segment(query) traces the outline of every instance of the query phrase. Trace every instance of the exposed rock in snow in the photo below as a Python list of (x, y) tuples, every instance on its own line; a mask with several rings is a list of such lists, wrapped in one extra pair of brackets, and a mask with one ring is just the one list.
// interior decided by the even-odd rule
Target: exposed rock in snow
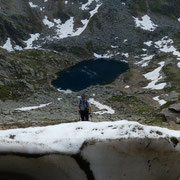
[(30, 34), (31, 38), (26, 41), (23, 42), (25, 42), (27, 46), (26, 45), (25, 49), (30, 49), (35, 48), (37, 47), (33, 47), (33, 43), (36, 39), (37, 41), (40, 35), (41, 34), (37, 33), (35, 34)]
[(96, 114), (101, 114), (101, 115), (106, 113), (109, 114), (114, 114), (115, 112), (112, 108), (106, 105), (104, 105), (100, 103), (99, 102), (94, 100), (94, 98), (90, 98), (92, 99), (89, 99), (89, 102), (97, 107), (98, 109), (103, 110), (105, 111), (103, 111), (93, 112)]
[(160, 72), (161, 71), (165, 63), (166, 62), (159, 62), (161, 63), (157, 63), (161, 66), (157, 68), (153, 71), (146, 74), (144, 74), (144, 77), (147, 79), (153, 81), (151, 82), (145, 87), (143, 88), (149, 89), (153, 89), (158, 90), (163, 89), (166, 85), (166, 83), (163, 83), (157, 84), (160, 79), (162, 79), (162, 75), (161, 77)]
[(164, 100), (159, 98), (159, 96), (157, 96), (153, 98), (156, 102), (157, 100), (159, 104), (162, 105), (166, 104), (168, 102)]
[(155, 43), (155, 47), (159, 49), (161, 51), (167, 53), (173, 53), (173, 55), (178, 57), (179, 59), (180, 57), (180, 52), (173, 46), (173, 42), (174, 43), (172, 39), (171, 39), (166, 36), (160, 40), (156, 42)]
[(127, 53), (121, 53), (121, 55), (126, 57), (127, 59), (129, 56), (129, 54)]
[(11, 43), (11, 39), (9, 37), (6, 42), (3, 46), (0, 46), (1, 48), (5, 49), (10, 52), (14, 50)]
[(150, 61), (151, 60), (152, 60), (155, 55), (151, 55), (150, 55), (145, 54), (141, 56), (144, 56), (141, 61), (136, 62), (135, 64), (139, 65), (140, 63), (141, 67), (145, 67), (148, 66), (148, 65)]
[(94, 57), (99, 58), (103, 58), (108, 59), (112, 57), (111, 55), (106, 54), (102, 55), (95, 53), (94, 52)]
[(85, 10), (89, 10), (89, 6), (95, 1), (96, 3), (100, 3), (100, 1), (98, 0), (88, 0), (87, 3), (83, 4), (82, 5), (80, 8), (80, 9)]
[(115, 53), (111, 53), (110, 51), (107, 51), (107, 53), (101, 55), (96, 53), (94, 53), (94, 57), (99, 58), (109, 59), (115, 56), (121, 54), (119, 52)]
[[(95, 8), (96, 9), (94, 9), (89, 12), (90, 14), (90, 18), (88, 19), (81, 20), (81, 21), (83, 25), (83, 26), (76, 29), (74, 29), (74, 17), (72, 17), (63, 24), (62, 23), (60, 19), (54, 19), (56, 31), (57, 35), (52, 38), (57, 39), (61, 39), (69, 37), (79, 36), (86, 28), (91, 18), (97, 13), (99, 8), (102, 4), (103, 3), (98, 3)], [(52, 28), (53, 23), (51, 22), (46, 22), (46, 24), (50, 24)], [(89, 0), (88, 3), (88, 4), (92, 2), (95, 0)], [(96, 2), (100, 2), (97, 0), (96, 0)]]
[(148, 15), (144, 15), (141, 19), (139, 19), (135, 17), (133, 17), (137, 28), (138, 27), (139, 27), (143, 29), (143, 30), (152, 31), (153, 31), (159, 26), (153, 23)]

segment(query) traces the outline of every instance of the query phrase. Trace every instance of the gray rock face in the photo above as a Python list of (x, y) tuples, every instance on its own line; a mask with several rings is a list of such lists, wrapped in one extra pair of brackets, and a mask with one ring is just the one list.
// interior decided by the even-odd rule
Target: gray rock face
[(175, 104), (171, 105), (168, 109), (177, 113), (180, 113), (180, 103)]
[(176, 103), (178, 104), (174, 104), (170, 106), (170, 107), (163, 110), (162, 109), (162, 113), (168, 121), (173, 121), (177, 123), (178, 125), (180, 122), (180, 103)]

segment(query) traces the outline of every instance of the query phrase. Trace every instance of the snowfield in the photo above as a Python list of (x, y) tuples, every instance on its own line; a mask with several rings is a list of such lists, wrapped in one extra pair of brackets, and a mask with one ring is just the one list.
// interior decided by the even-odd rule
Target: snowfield
[(141, 17), (141, 19), (134, 17), (133, 18), (135, 22), (137, 28), (138, 27), (139, 27), (144, 30), (151, 31), (153, 31), (159, 26), (155, 24), (151, 21), (151, 18), (147, 15), (143, 15), (145, 16)]
[[(72, 154), (78, 152), (85, 141), (97, 140), (98, 141), (114, 139), (146, 138), (158, 139), (159, 138), (167, 138), (173, 136), (179, 139), (180, 135), (180, 131), (171, 130), (164, 128), (148, 126), (142, 125), (136, 122), (132, 122), (124, 120), (113, 122), (100, 122), (96, 123), (92, 122), (86, 122), (68, 123), (57, 125), (44, 127), (28, 128), (24, 129), (2, 130), (0, 132), (0, 152), (23, 153), (34, 154), (57, 153), (61, 153)], [(179, 146), (175, 147), (179, 149)]]
[(145, 87), (143, 88), (148, 89), (152, 89), (159, 90), (164, 89), (164, 87), (168, 84), (166, 83), (158, 83), (158, 81), (162, 79), (162, 75), (161, 77), (160, 72), (165, 64), (165, 62), (159, 62), (161, 63), (157, 63), (161, 66), (157, 68), (151, 72), (147, 73), (148, 74), (144, 74), (144, 77), (147, 79), (153, 81), (151, 82)]
[(10, 52), (14, 50), (13, 49), (11, 42), (11, 39), (9, 37), (6, 42), (3, 46), (0, 46), (1, 48), (5, 49)]

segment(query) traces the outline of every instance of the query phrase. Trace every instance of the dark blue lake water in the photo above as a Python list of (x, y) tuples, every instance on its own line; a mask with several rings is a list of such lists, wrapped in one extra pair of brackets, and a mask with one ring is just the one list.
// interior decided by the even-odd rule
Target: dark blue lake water
[(122, 73), (126, 72), (129, 68), (128, 64), (127, 63), (114, 60), (104, 59), (99, 59), (97, 60), (92, 60), (84, 61), (79, 63), (74, 66), (64, 70), (58, 73), (58, 78), (52, 82), (52, 85), (63, 90), (65, 90), (69, 89), (76, 92), (84, 89), (90, 86), (95, 85), (104, 85), (110, 83), (114, 80)]

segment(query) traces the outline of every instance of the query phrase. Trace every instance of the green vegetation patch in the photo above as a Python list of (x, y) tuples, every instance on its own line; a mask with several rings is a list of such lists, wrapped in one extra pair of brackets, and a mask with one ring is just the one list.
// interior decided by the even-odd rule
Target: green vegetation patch
[(136, 120), (141, 122), (142, 123), (150, 125), (157, 125), (162, 126), (166, 121), (166, 120), (159, 112), (162, 110), (158, 110), (134, 96), (114, 96), (110, 98), (111, 103), (113, 104), (118, 108), (121, 113), (126, 115), (127, 118), (129, 116), (132, 117), (138, 116), (140, 119), (138, 120), (137, 118)]
[(128, 112), (139, 115), (139, 114), (143, 114), (143, 115), (151, 113), (154, 109), (150, 106), (146, 104), (146, 103), (134, 96), (113, 96), (110, 100), (110, 101), (117, 102), (124, 104), (126, 108), (125, 108), (127, 112)]
[(7, 85), (0, 85), (0, 99), (4, 100), (12, 98), (11, 97), (11, 87)]

